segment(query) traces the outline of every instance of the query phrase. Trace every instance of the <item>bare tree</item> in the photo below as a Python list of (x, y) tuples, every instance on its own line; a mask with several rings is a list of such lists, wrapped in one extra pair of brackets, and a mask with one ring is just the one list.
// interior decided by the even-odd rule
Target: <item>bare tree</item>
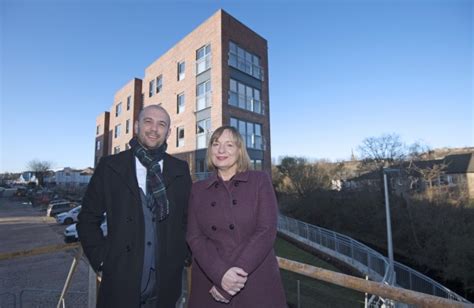
[[(444, 174), (449, 164), (442, 162), (438, 163), (434, 163), (430, 165), (426, 166), (418, 166), (416, 162), (410, 162), (408, 169), (409, 171), (410, 186), (412, 187), (413, 185), (422, 181), (420, 184), (424, 184), (427, 186), (426, 190), (429, 201), (431, 202), (433, 198), (433, 188), (441, 183), (438, 182), (443, 174)], [(410, 173), (410, 170), (415, 171)]]
[(433, 150), (426, 144), (421, 141), (416, 141), (408, 147), (408, 153), (407, 158), (410, 160), (420, 160), (433, 159)]
[(371, 166), (371, 169), (379, 169), (383, 167), (403, 160), (406, 156), (406, 146), (401, 140), (399, 135), (395, 134), (384, 134), (378, 137), (369, 137), (364, 139), (358, 149), (365, 164)]
[(27, 164), (27, 168), (34, 173), (38, 181), (38, 185), (43, 186), (44, 182), (44, 177), (48, 174), (51, 169), (52, 165), (52, 163), (48, 161), (41, 161), (36, 159), (31, 161)]

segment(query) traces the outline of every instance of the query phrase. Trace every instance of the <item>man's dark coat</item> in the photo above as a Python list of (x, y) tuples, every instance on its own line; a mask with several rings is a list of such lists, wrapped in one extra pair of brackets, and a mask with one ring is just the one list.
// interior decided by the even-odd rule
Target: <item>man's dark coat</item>
[[(99, 291), (97, 307), (134, 308), (140, 305), (141, 280), (144, 252), (144, 220), (139, 188), (136, 176), (135, 158), (130, 149), (116, 155), (105, 157), (101, 159), (91, 179), (84, 197), (77, 227), (80, 240), (84, 251), (92, 267), (97, 271), (102, 270), (102, 280)], [(173, 308), (181, 293), (181, 284), (183, 265), (188, 252), (185, 240), (187, 207), (191, 185), (191, 180), (187, 163), (165, 154), (163, 161), (163, 172), (170, 209), (170, 215), (161, 223), (156, 219), (158, 238), (156, 265), (157, 270), (158, 302), (157, 308)], [(108, 235), (104, 239), (100, 226), (103, 216), (103, 212), (107, 214)]]

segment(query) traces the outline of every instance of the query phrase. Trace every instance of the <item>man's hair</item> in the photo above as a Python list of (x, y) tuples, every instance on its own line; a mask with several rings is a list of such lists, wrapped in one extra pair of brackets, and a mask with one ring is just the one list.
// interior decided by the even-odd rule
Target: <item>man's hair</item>
[(168, 112), (160, 105), (156, 104), (152, 104), (144, 107), (141, 109), (138, 115), (137, 121), (140, 122), (140, 121), (143, 117), (143, 114), (145, 110), (151, 108), (162, 111), (163, 112), (166, 114), (168, 121), (168, 126), (170, 126), (171, 122), (171, 120)]
[(237, 172), (242, 172), (247, 171), (250, 167), (250, 159), (243, 139), (239, 132), (235, 128), (231, 126), (222, 126), (214, 131), (209, 141), (206, 155), (207, 165), (209, 170), (215, 170), (216, 168), (212, 162), (212, 145), (223, 133), (226, 130), (230, 132), (233, 138), (238, 149), (238, 156), (236, 164), (237, 164)]

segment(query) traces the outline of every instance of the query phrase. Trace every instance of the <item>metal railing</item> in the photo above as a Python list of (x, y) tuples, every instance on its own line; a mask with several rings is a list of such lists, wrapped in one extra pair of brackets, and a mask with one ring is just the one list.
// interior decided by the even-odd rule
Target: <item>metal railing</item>
[[(391, 275), (388, 259), (380, 253), (349, 237), (330, 230), (309, 224), (283, 215), (279, 215), (278, 222), (278, 230), (282, 233), (298, 241), (341, 261), (368, 276), (371, 280), (405, 288), (411, 290), (446, 298), (469, 304), (467, 300), (452, 291), (426, 276), (396, 261), (394, 267), (395, 275)], [(380, 301), (384, 301), (384, 299), (372, 296), (368, 304), (377, 306)]]
[[(351, 289), (370, 294), (377, 294), (378, 296), (399, 302), (422, 307), (467, 307), (471, 306), (468, 301), (457, 301), (414, 291), (408, 290), (403, 288), (390, 286), (383, 283), (364, 280), (364, 279), (331, 271), (294, 261), (282, 258), (277, 258), (280, 268), (296, 273)], [(78, 243), (74, 244), (65, 244), (45, 246), (23, 251), (0, 253), (0, 261), (61, 251), (74, 249), (78, 248), (70, 270), (62, 291), (56, 290), (32, 289), (25, 289), (20, 292), (20, 305), (27, 304), (29, 308), (33, 302), (33, 307), (53, 307), (56, 303), (56, 307), (66, 307), (66, 305), (72, 305), (72, 307), (94, 307), (96, 299), (96, 290), (98, 277), (93, 270), (89, 266), (89, 288), (87, 305), (85, 301), (85, 292), (71, 292), (68, 288), (77, 264), (82, 255), (82, 249), (78, 247)], [(184, 275), (183, 273), (183, 294), (175, 307), (180, 308), (185, 307), (187, 301), (186, 298), (190, 289), (189, 267)], [(287, 217), (281, 216), (279, 223), (280, 230), (282, 233), (281, 226), (290, 220), (295, 221), (297, 227), (301, 222)], [(337, 241), (332, 241), (337, 248)], [(47, 293), (51, 294), (51, 296), (42, 296)], [(374, 268), (375, 273), (378, 269)]]

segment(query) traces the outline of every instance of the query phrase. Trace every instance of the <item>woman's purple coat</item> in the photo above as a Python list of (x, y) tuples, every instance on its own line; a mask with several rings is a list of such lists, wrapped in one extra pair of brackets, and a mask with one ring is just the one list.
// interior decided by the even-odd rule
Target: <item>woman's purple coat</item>
[[(193, 254), (192, 282), (189, 308), (235, 307), (250, 308), (275, 308), (286, 307), (286, 301), (278, 266), (273, 247), (276, 236), (277, 214), (278, 210), (276, 199), (270, 178), (266, 173), (258, 171), (246, 171), (235, 175), (230, 182), (224, 182), (215, 174), (208, 179), (193, 184), (189, 207), (187, 240)], [(232, 267), (240, 267), (249, 274), (244, 288), (233, 297), (226, 295), (231, 299), (229, 305), (214, 300), (208, 291), (215, 285), (221, 293), (225, 292), (221, 287), (221, 280), (226, 271)]]

